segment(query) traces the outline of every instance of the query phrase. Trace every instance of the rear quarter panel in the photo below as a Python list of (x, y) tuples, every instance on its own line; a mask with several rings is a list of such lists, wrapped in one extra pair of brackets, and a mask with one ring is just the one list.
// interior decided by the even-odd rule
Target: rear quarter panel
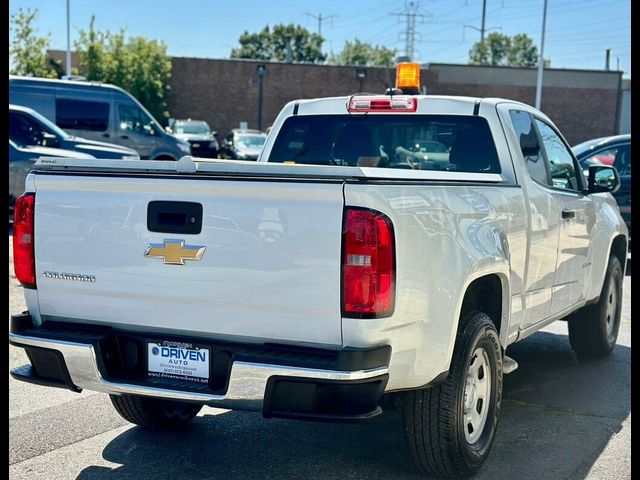
[(505, 345), (509, 320), (511, 296), (520, 293), (524, 271), (526, 248), (526, 223), (523, 194), (520, 188), (499, 186), (375, 185), (346, 184), (345, 189), (345, 205), (374, 208), (387, 215), (393, 223), (396, 243), (396, 302), (393, 316), (381, 319), (362, 319), (342, 318), (344, 346), (364, 346), (374, 344), (390, 344), (393, 350), (388, 390), (415, 388), (424, 385), (449, 368), (462, 302), (466, 288), (475, 279), (486, 274), (498, 274), (503, 285), (503, 308), (501, 340)]

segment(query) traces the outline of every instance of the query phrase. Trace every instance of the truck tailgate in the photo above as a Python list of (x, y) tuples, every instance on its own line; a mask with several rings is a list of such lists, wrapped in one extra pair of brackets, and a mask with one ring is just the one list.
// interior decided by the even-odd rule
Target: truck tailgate
[[(132, 176), (37, 174), (35, 178), (36, 191), (35, 244), (38, 300), (41, 318), (102, 324), (130, 330), (158, 330), (237, 341), (290, 342), (337, 346), (341, 344), (340, 282), (341, 268), (340, 258), (343, 202), (342, 182), (303, 182), (270, 180)], [(200, 234), (151, 232), (146, 222), (150, 201), (194, 202), (202, 205), (202, 228)], [(185, 259), (183, 265), (166, 264), (167, 257), (144, 255), (152, 243), (162, 255), (169, 240), (206, 248), (200, 260)], [(95, 281), (83, 281), (65, 274), (95, 276)]]

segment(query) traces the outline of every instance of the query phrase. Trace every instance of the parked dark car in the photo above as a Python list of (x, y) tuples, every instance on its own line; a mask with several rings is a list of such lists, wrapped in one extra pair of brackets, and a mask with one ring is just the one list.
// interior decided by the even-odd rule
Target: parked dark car
[(89, 154), (71, 150), (66, 150), (41, 146), (20, 146), (10, 139), (9, 142), (8, 167), (9, 177), (9, 219), (12, 220), (15, 200), (25, 192), (25, 180), (28, 174), (31, 170), (36, 160), (41, 157), (76, 158), (81, 159), (96, 158)]
[(572, 150), (584, 170), (587, 171), (589, 166), (602, 164), (615, 166), (618, 171), (621, 181), (621, 186), (619, 190), (613, 194), (618, 204), (620, 211), (622, 217), (626, 223), (631, 237), (631, 134), (620, 135), (598, 138), (587, 141), (572, 147)]
[(191, 155), (195, 157), (214, 158), (218, 156), (219, 145), (215, 137), (218, 132), (212, 131), (207, 122), (202, 120), (182, 119), (170, 119), (168, 129), (173, 135), (179, 139), (189, 142), (191, 146)]
[(257, 160), (268, 135), (258, 130), (246, 129), (233, 129), (225, 138), (221, 146), (221, 158), (245, 160)]
[(48, 147), (54, 149), (70, 150), (84, 153), (96, 158), (123, 159), (140, 159), (139, 154), (134, 150), (113, 144), (76, 137), (69, 134), (39, 113), (32, 109), (27, 107), (9, 104), (9, 139), (14, 142), (16, 146), (21, 148), (36, 147)]

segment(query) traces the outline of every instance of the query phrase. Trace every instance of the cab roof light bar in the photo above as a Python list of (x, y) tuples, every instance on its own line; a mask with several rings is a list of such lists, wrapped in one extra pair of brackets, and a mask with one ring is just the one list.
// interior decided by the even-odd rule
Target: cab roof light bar
[(354, 96), (349, 99), (348, 106), (348, 112), (353, 113), (379, 112), (396, 113), (411, 113), (417, 111), (417, 98), (405, 95), (397, 95), (392, 97), (374, 96)]

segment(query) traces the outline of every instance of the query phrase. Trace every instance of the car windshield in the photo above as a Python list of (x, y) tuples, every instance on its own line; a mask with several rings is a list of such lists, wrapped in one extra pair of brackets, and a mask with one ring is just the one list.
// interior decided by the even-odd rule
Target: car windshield
[(474, 173), (501, 173), (501, 166), (487, 120), (478, 116), (446, 115), (386, 115), (339, 115), (295, 116), (287, 119), (277, 137), (269, 158), (269, 162), (279, 162), (309, 164), (411, 169), (418, 170), (444, 170)]
[(175, 133), (178, 134), (209, 134), (211, 131), (209, 126), (206, 122), (202, 121), (189, 121), (187, 122), (176, 122)]
[(237, 136), (235, 142), (236, 146), (242, 148), (253, 149), (257, 149), (261, 148), (264, 144), (267, 136), (261, 135), (256, 135), (242, 134)]

